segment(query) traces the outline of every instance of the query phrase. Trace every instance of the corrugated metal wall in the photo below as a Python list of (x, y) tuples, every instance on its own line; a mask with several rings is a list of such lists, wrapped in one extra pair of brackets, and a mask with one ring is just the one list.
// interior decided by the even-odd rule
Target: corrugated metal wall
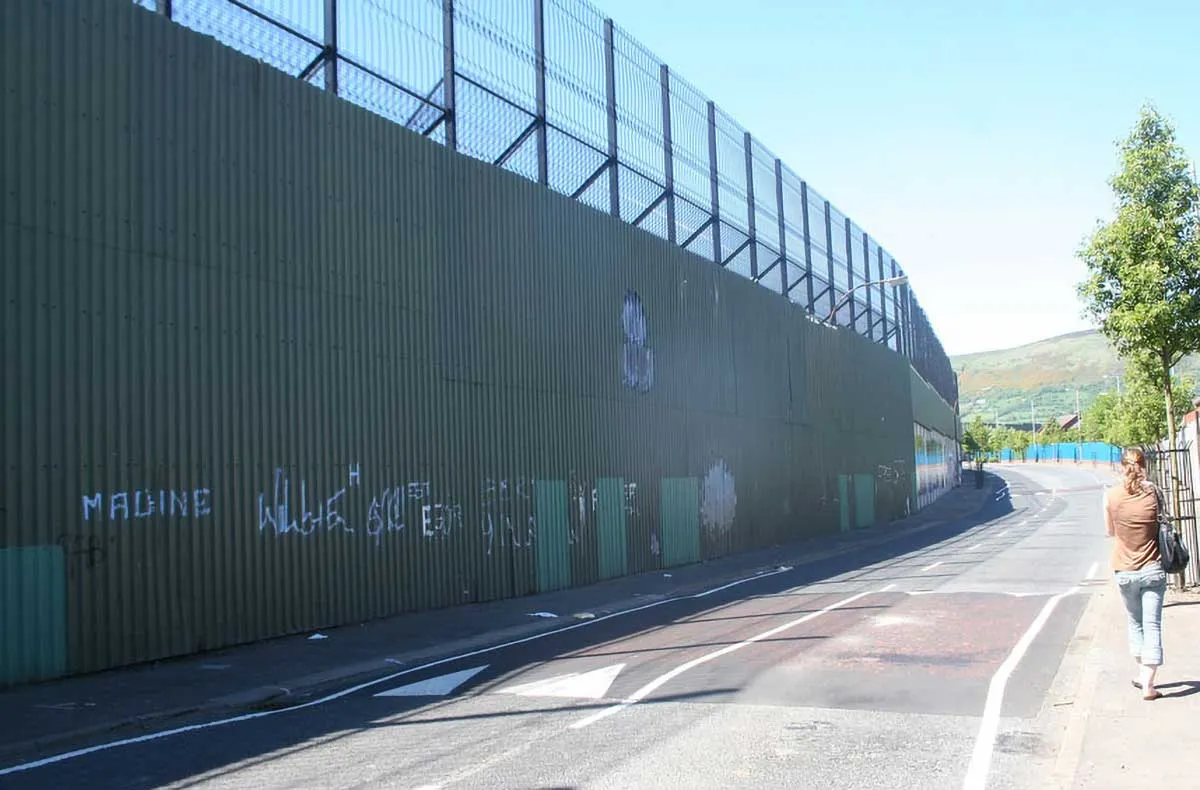
[(651, 236), (510, 174), (465, 158), (121, 0), (11, 0), (0, 5), (0, 52), (7, 76), (0, 132), (4, 317), (3, 479), (0, 483), (0, 589), (4, 595), (0, 683), (94, 670), (401, 612), (556, 589), (894, 517), (908, 508), (903, 486), (883, 471), (912, 456), (913, 403), (907, 364), (899, 355), (856, 335), (816, 326), (786, 300)]

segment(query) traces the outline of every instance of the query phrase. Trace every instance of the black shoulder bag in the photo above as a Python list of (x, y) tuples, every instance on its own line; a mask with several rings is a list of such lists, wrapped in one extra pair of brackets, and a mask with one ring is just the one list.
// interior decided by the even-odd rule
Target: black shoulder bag
[(1189, 552), (1174, 527), (1166, 506), (1165, 498), (1160, 488), (1154, 486), (1157, 500), (1158, 538), (1158, 545), (1163, 569), (1169, 574), (1182, 573), (1187, 566), (1190, 559)]

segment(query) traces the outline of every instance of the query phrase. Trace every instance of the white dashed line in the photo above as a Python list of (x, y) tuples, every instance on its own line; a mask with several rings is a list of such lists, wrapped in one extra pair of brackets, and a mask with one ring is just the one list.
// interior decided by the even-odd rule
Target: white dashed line
[(921, 572), (927, 572), (931, 571), (939, 566), (943, 564), (943, 561), (939, 561), (931, 564), (922, 569)]

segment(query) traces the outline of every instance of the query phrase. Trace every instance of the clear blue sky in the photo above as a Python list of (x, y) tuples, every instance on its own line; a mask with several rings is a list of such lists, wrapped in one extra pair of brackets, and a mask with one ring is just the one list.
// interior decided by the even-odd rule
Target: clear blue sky
[(738, 0), (593, 0), (598, 8), (711, 98), (889, 250), (912, 277), (912, 286), (950, 354), (1003, 348), (1087, 327), (1073, 289), (1085, 272), (1075, 253), (1098, 219), (1111, 217), (1112, 199), (1107, 180), (1117, 166), (1115, 142), (1129, 132), (1144, 101), (1151, 100), (1176, 123), (1178, 138), (1193, 158), (1200, 157), (1200, 0), (1174, 0), (1149, 4), (1145, 13), (1117, 0), (997, 0), (975, 3), (946, 0)]

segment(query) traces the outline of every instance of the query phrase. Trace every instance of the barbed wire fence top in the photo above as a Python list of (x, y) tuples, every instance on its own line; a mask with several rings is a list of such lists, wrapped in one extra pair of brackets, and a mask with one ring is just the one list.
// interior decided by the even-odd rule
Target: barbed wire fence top
[(834, 322), (908, 356), (915, 370), (951, 405), (958, 403), (958, 386), (950, 361), (907, 282), (887, 284), (905, 272), (877, 241), (813, 189), (718, 107), (587, 2), (570, 0), (132, 0), (179, 23), (468, 156), (491, 163), (635, 225), (787, 297), (821, 321), (832, 312)]

